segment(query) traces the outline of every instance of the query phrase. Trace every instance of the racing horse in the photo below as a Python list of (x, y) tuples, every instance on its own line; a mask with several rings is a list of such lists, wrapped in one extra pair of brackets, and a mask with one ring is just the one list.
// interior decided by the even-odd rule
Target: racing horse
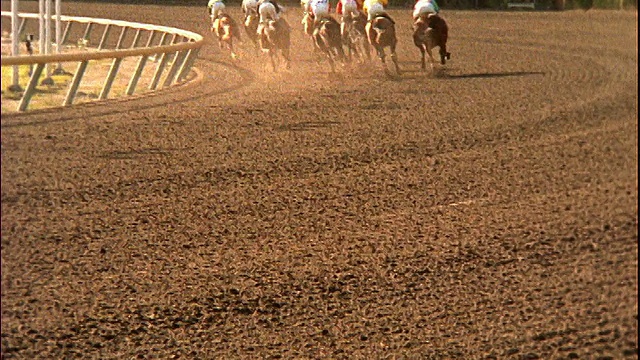
[(279, 53), (284, 60), (286, 69), (290, 69), (290, 46), (291, 42), (290, 37), (291, 28), (284, 18), (281, 18), (277, 20), (269, 20), (264, 24), (260, 24), (258, 31), (259, 44), (262, 51), (268, 55), (274, 72), (277, 72), (278, 55)]
[(340, 29), (340, 25), (337, 20), (330, 16), (325, 16), (320, 19), (317, 26), (313, 29), (313, 38), (315, 47), (329, 60), (332, 72), (335, 72), (335, 61), (337, 60), (346, 65), (347, 59), (343, 47)]
[(242, 5), (242, 9), (244, 16), (243, 25), (245, 32), (247, 36), (251, 41), (254, 45), (256, 49), (259, 49), (259, 36), (257, 32), (259, 21), (259, 16), (257, 10), (257, 1), (253, 0), (243, 0)]
[(238, 57), (234, 49), (234, 39), (241, 41), (240, 29), (236, 21), (228, 14), (223, 12), (217, 18), (213, 20), (211, 30), (216, 34), (220, 48), (224, 50), (225, 46), (229, 49), (232, 59), (236, 60)]
[(304, 34), (305, 34), (311, 38), (313, 45), (313, 52), (316, 57), (319, 57), (320, 53), (315, 41), (314, 37), (314, 33), (316, 28), (315, 23), (316, 25), (314, 14), (310, 11), (305, 11), (301, 22), (303, 26), (303, 30)]
[(349, 60), (353, 60), (354, 56), (358, 58), (362, 63), (366, 57), (367, 62), (371, 60), (371, 46), (366, 35), (365, 26), (366, 28), (367, 20), (366, 15), (361, 13), (356, 17), (344, 15), (343, 14), (342, 21), (341, 33), (343, 44), (347, 47)]
[(414, 29), (413, 36), (414, 44), (420, 49), (421, 55), (421, 67), (423, 71), (426, 70), (426, 55), (428, 54), (433, 72), (436, 61), (433, 56), (432, 51), (435, 47), (439, 47), (440, 63), (446, 65), (446, 60), (450, 59), (451, 55), (447, 50), (446, 46), (448, 37), (448, 26), (445, 20), (437, 14), (433, 13), (420, 15), (414, 22)]
[(386, 62), (386, 57), (385, 48), (389, 48), (391, 58), (395, 68), (396, 74), (400, 75), (401, 71), (399, 66), (396, 52), (397, 38), (395, 28), (395, 23), (391, 17), (386, 13), (382, 13), (373, 18), (366, 26), (366, 31), (368, 40), (371, 46), (375, 49), (378, 56), (381, 60), (386, 74), (389, 72)]

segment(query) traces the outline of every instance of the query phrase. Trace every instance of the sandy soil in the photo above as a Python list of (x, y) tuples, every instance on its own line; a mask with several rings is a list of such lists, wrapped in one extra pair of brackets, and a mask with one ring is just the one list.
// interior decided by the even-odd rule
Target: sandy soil
[(401, 76), (385, 76), (378, 61), (330, 74), (328, 65), (315, 62), (310, 41), (299, 28), (300, 10), (292, 5), (286, 16), (294, 27), (292, 69), (273, 74), (247, 43), (237, 64), (218, 48), (208, 29), (205, 8), (65, 3), (65, 13), (176, 26), (207, 35), (207, 43), (196, 63), (198, 79), (154, 96), (2, 117), (2, 359), (122, 358), (191, 359), (605, 359), (638, 358), (638, 184), (638, 93), (637, 12), (607, 11), (527, 12), (443, 11), (451, 27), (449, 46), (453, 58), (436, 77), (419, 71), (419, 52), (411, 43), (410, 9), (391, 9), (399, 32)]

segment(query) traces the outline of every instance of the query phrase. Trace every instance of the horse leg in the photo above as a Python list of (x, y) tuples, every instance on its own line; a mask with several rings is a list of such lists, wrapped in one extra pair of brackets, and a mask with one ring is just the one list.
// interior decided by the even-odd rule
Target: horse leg
[(425, 45), (423, 44), (419, 47), (421, 54), (421, 67), (422, 71), (426, 71), (426, 54)]
[(329, 62), (331, 68), (331, 72), (334, 73), (335, 73), (336, 69), (335, 68), (335, 63), (332, 55), (329, 51), (328, 53), (327, 51), (326, 56)]
[(439, 50), (440, 56), (441, 64), (444, 65), (446, 64), (446, 60), (449, 60), (451, 55), (448, 51), (447, 53), (446, 44), (441, 44), (440, 47), (440, 52)]
[(341, 43), (340, 44), (336, 44), (336, 49), (337, 55), (339, 59), (345, 66), (348, 61), (347, 56), (348, 55), (346, 55)]
[(426, 33), (426, 38), (425, 49), (429, 57), (429, 58), (431, 65), (432, 73), (435, 68), (435, 65), (436, 61), (431, 50), (435, 47), (434, 36), (432, 29), (428, 29)]
[(285, 60), (285, 65), (286, 69), (290, 69), (291, 67), (290, 49), (288, 48), (282, 48), (281, 51), (282, 55)]
[(351, 43), (349, 46), (349, 57), (351, 62), (355, 58), (358, 63), (362, 63), (363, 61), (364, 54), (362, 53), (360, 49), (358, 49), (357, 43)]
[(436, 61), (432, 53), (432, 48), (430, 44), (426, 46), (426, 51), (428, 54), (430, 61), (432, 73), (435, 69), (436, 65)]
[(391, 46), (391, 52), (390, 56), (395, 67), (396, 73), (398, 75), (402, 74), (399, 66), (398, 59), (395, 47), (396, 47), (395, 44)]
[(357, 56), (357, 50), (353, 47), (351, 43), (347, 43), (347, 53), (346, 53), (349, 62), (353, 61), (354, 55)]
[(325, 39), (322, 35), (318, 35), (317, 42), (318, 45), (321, 52), (324, 56), (329, 62), (331, 68), (331, 72), (334, 73), (335, 72), (335, 68), (334, 55), (332, 54), (332, 50)]
[(230, 39), (228, 44), (232, 59), (235, 60), (237, 60), (239, 57), (235, 51), (233, 43), (233, 39)]
[(276, 54), (276, 50), (274, 49), (269, 49), (268, 53), (272, 67), (273, 72), (277, 72)]
[(384, 73), (388, 73), (388, 68), (386, 62), (386, 55), (384, 49), (385, 48), (377, 47), (376, 49), (379, 57), (381, 61), (383, 69), (386, 72)]
[(362, 42), (363, 48), (366, 55), (366, 57), (367, 61), (371, 61), (371, 47), (370, 43), (366, 40), (363, 39)]

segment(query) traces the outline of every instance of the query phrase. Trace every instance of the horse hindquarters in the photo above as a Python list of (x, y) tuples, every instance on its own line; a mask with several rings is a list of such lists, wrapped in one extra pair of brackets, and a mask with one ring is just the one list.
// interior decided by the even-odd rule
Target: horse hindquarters
[(439, 46), (442, 52), (442, 46), (439, 41), (440, 35), (439, 31), (433, 28), (428, 28), (425, 30), (417, 30), (418, 35), (416, 35), (418, 39), (422, 39), (422, 44), (421, 53), (422, 51), (423, 64), (422, 69), (426, 71), (426, 64), (424, 63), (425, 51), (427, 55), (428, 55), (432, 70), (434, 69), (436, 62), (432, 50), (437, 46)]
[(346, 55), (344, 51), (340, 24), (336, 21), (331, 21), (325, 24), (325, 32), (326, 40), (330, 50), (333, 50), (335, 55), (336, 55), (342, 63), (346, 62)]
[(225, 45), (230, 51), (232, 59), (237, 59), (237, 55), (235, 52), (233, 44), (233, 38), (240, 39), (239, 29), (236, 23), (229, 15), (223, 14), (216, 21), (214, 26), (220, 49), (224, 49)]
[(349, 45), (349, 50), (355, 52), (359, 56), (361, 61), (364, 61), (363, 54), (365, 55), (367, 61), (371, 61), (371, 45), (368, 37), (366, 28), (368, 23), (366, 16), (364, 14), (360, 13), (358, 17), (352, 18), (349, 23), (349, 28), (346, 41), (344, 42)]
[(421, 68), (423, 71), (426, 70), (426, 36), (424, 30), (419, 28), (414, 29), (413, 37), (414, 45), (420, 50), (421, 56)]
[(257, 14), (253, 13), (245, 16), (243, 25), (246, 34), (257, 49), (259, 50), (260, 45), (259, 40), (259, 35), (257, 31), (259, 20)]
[(260, 46), (264, 52), (268, 54), (274, 72), (277, 70), (278, 51), (281, 54), (285, 61), (285, 65), (288, 70), (290, 67), (290, 29), (287, 23), (282, 18), (277, 21), (271, 21), (263, 27), (262, 26), (259, 38)]
[(401, 71), (399, 65), (396, 51), (397, 41), (394, 22), (387, 15), (377, 17), (373, 22), (368, 24), (366, 29), (368, 38), (370, 43), (376, 50), (387, 72), (384, 48), (389, 46), (391, 54), (391, 58), (394, 64), (396, 72), (399, 75)]
[(430, 30), (432, 31), (431, 40), (433, 43), (432, 47), (439, 46), (440, 62), (442, 65), (446, 65), (446, 60), (450, 59), (450, 53), (447, 52), (448, 30), (448, 26), (445, 20), (436, 14), (429, 15)]
[(218, 28), (222, 31), (218, 32), (219, 39), (231, 45), (232, 38), (235, 37), (240, 39), (240, 35), (238, 31), (237, 27), (234, 21), (229, 17), (225, 16), (220, 19)]

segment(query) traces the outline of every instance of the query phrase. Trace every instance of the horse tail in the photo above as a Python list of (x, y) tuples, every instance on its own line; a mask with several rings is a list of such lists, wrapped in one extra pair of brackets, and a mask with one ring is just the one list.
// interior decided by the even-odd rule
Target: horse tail
[(386, 27), (372, 26), (376, 34), (376, 38), (378, 39), (378, 42), (383, 35), (387, 32), (388, 28)]
[(234, 34), (233, 23), (231, 19), (227, 16), (222, 16), (219, 20), (218, 19), (219, 23), (218, 25), (220, 29), (221, 27), (222, 33), (221, 40), (224, 41), (230, 41)]
[(231, 39), (234, 35), (234, 33), (231, 25), (227, 24), (223, 25), (223, 30), (224, 28), (222, 39), (224, 41), (230, 41)]

